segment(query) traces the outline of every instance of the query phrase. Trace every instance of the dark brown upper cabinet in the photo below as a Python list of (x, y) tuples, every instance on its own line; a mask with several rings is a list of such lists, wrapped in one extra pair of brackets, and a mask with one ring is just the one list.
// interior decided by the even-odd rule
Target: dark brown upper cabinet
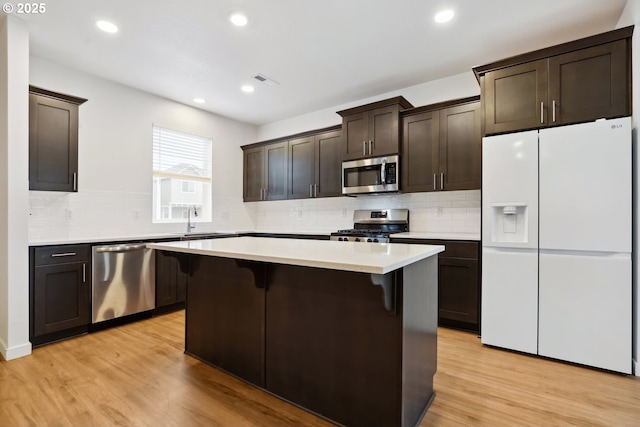
[(480, 189), (481, 179), (481, 113), (479, 97), (471, 97), (422, 107), (409, 111), (402, 118), (402, 176), (401, 187), (403, 192), (423, 192), (453, 190)]
[(340, 196), (342, 190), (341, 175), (342, 153), (341, 126), (332, 127), (306, 132), (275, 140), (261, 142), (242, 147), (244, 155), (243, 186), (244, 201), (257, 201)]
[(333, 130), (289, 140), (289, 150), (288, 199), (294, 199), (337, 196), (341, 196), (341, 173), (342, 139), (340, 130)]
[(249, 147), (243, 147), (243, 155), (244, 159), (243, 172), (243, 195), (244, 201), (279, 200), (287, 198), (287, 178), (288, 146), (287, 141), (281, 142)]
[(400, 112), (413, 107), (404, 97), (397, 97), (369, 104), (337, 112), (342, 116), (343, 151), (342, 160), (349, 160), (367, 157), (395, 154), (399, 153), (400, 129)]
[(583, 122), (604, 118), (614, 118), (631, 114), (631, 40), (633, 26), (517, 56), (479, 67), (473, 68), (480, 83), (485, 120), (485, 135)]
[(88, 100), (29, 86), (29, 190), (37, 190), (74, 192), (78, 191), (78, 106)]

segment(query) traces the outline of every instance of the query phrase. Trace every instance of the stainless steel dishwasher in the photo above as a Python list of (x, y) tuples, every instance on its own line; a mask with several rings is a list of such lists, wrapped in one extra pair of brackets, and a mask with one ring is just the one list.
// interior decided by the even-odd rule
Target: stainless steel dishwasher
[(141, 243), (121, 244), (98, 246), (94, 246), (92, 250), (92, 323), (96, 323), (150, 310), (155, 308), (155, 263), (154, 250), (146, 248), (146, 244)]

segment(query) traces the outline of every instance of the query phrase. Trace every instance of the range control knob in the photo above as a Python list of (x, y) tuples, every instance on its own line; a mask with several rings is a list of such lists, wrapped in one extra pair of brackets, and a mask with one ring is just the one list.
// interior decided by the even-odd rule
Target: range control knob
[(367, 242), (372, 242), (374, 241), (370, 238), (367, 238)]
[(375, 239), (374, 237), (373, 242), (378, 243), (379, 241), (376, 237)]
[(360, 238), (356, 237), (354, 241), (356, 242), (360, 242), (361, 241)]

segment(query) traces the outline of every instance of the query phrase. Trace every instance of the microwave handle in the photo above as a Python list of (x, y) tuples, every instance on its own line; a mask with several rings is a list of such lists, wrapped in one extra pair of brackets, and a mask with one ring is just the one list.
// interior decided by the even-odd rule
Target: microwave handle
[(381, 183), (384, 185), (386, 185), (386, 160), (382, 160), (381, 168), (380, 172), (381, 178)]

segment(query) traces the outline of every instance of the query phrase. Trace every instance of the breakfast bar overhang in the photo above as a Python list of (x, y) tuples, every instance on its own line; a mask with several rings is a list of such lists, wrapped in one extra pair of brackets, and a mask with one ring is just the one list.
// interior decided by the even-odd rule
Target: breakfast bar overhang
[(179, 259), (182, 270), (189, 273), (187, 288), (185, 352), (285, 400), (338, 424), (349, 426), (391, 426), (406, 427), (418, 425), (434, 396), (433, 383), (437, 358), (437, 253), (444, 251), (444, 246), (396, 244), (362, 244), (346, 242), (250, 237), (236, 237), (221, 239), (147, 244), (151, 248), (163, 251)]

